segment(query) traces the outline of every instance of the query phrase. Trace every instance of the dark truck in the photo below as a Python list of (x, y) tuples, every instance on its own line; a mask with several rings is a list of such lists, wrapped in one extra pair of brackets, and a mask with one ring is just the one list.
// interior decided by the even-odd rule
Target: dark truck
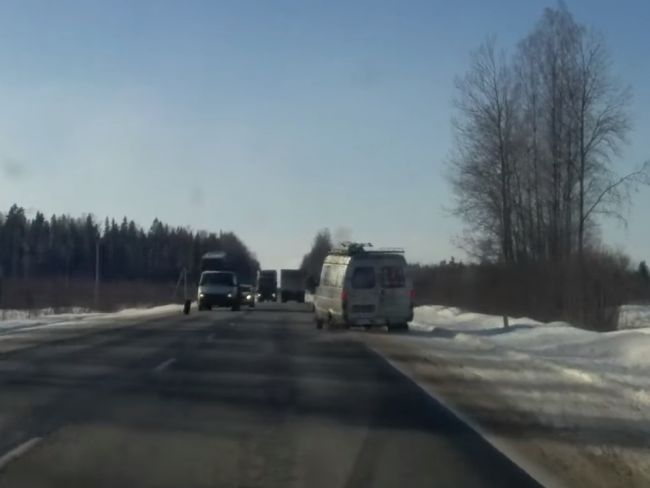
[(294, 300), (300, 303), (304, 303), (305, 299), (306, 279), (302, 270), (296, 269), (282, 269), (280, 274), (281, 280), (281, 290), (280, 294), (282, 303), (286, 302), (290, 300)]
[(257, 287), (257, 296), (258, 302), (269, 301), (277, 301), (277, 270), (262, 270), (258, 272)]
[(209, 271), (229, 271), (235, 273), (239, 284), (253, 284), (255, 281), (257, 270), (251, 267), (251, 263), (241, 256), (231, 254), (221, 251), (208, 252), (202, 255), (200, 265), (200, 272)]

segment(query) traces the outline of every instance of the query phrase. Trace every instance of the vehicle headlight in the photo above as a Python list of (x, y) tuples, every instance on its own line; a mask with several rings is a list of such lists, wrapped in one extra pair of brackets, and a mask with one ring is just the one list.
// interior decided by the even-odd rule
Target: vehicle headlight
[(202, 298), (204, 297), (204, 293), (199, 293), (199, 297)]
[(276, 296), (276, 294), (274, 293), (272, 293), (272, 297), (275, 298)]
[(232, 294), (230, 293), (228, 293), (227, 296), (228, 298), (232, 298)]
[(246, 299), (249, 300), (253, 299), (252, 298), (252, 297), (249, 293), (247, 296), (246, 294)]

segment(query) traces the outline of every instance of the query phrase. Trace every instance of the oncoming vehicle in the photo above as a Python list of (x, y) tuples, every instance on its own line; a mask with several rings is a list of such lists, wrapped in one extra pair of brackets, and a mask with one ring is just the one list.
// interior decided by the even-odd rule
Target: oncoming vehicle
[(255, 294), (252, 285), (248, 284), (243, 284), (239, 286), (241, 301), (241, 305), (247, 305), (252, 309), (255, 305)]
[(257, 298), (259, 302), (270, 301), (275, 302), (277, 299), (277, 270), (262, 270), (258, 272), (257, 289)]
[(228, 306), (234, 311), (239, 310), (240, 306), (240, 295), (236, 276), (233, 272), (225, 271), (204, 271), (201, 275), (199, 283), (197, 300), (199, 311), (210, 310), (214, 306)]
[(328, 327), (343, 326), (363, 326), (367, 328), (374, 326), (387, 326), (389, 330), (405, 330), (413, 317), (412, 290), (406, 278), (406, 263), (402, 249), (367, 249), (370, 245), (347, 243), (335, 249), (326, 257), (322, 269), (320, 281), (313, 299), (316, 325), (319, 329), (326, 323)]

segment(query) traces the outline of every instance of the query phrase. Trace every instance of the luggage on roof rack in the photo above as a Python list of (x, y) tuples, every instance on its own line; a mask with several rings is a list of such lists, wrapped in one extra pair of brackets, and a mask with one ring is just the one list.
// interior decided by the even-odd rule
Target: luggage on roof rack
[[(405, 249), (396, 247), (386, 248), (372, 248), (372, 243), (343, 242), (331, 250), (330, 254), (343, 255), (351, 255), (363, 253), (370, 254), (403, 254)], [(371, 248), (373, 249), (366, 249)]]

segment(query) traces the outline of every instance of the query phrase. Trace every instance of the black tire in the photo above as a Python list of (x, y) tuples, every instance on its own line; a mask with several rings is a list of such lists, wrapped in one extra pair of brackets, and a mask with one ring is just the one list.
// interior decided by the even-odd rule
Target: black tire
[(331, 314), (328, 314), (327, 320), (326, 322), (328, 331), (329, 330), (333, 330), (335, 327), (335, 325), (333, 317)]
[(388, 325), (388, 331), (408, 331), (408, 323), (401, 323), (397, 324), (392, 324)]
[(205, 311), (206, 307), (201, 304), (199, 304), (198, 307), (198, 311), (200, 312)]
[(320, 330), (321, 329), (323, 328), (324, 321), (322, 320), (324, 319), (315, 318), (315, 320), (316, 328)]
[(254, 303), (250, 303), (252, 304), (249, 304), (249, 308), (255, 308), (255, 304)]
[(236, 303), (231, 306), (231, 311), (240, 311), (240, 307), (241, 308), (239, 303)]

